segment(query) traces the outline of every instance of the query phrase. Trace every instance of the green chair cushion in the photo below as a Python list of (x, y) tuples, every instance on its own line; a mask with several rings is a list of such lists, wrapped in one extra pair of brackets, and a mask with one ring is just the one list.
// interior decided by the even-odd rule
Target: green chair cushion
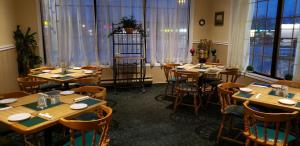
[[(274, 141), (275, 135), (275, 130), (273, 129), (267, 128), (267, 136), (268, 134), (267, 140), (270, 141)], [(263, 139), (264, 139), (264, 127), (262, 126), (257, 126), (257, 128), (258, 138)], [(279, 132), (278, 137), (278, 141), (276, 142), (283, 142), (284, 138), (284, 134), (285, 136), (284, 132), (280, 131)], [(288, 143), (295, 140), (296, 138), (296, 137), (290, 134), (288, 136)], [(255, 132), (254, 127), (251, 127), (250, 130), (251, 133), (254, 133)]]
[(89, 113), (85, 113), (78, 115), (80, 116), (76, 116), (75, 118), (72, 119), (76, 120), (80, 120), (85, 121), (95, 120), (99, 119), (97, 114), (93, 112), (87, 112)]
[[(89, 131), (91, 132), (87, 132), (85, 135), (86, 140), (85, 138), (85, 144), (86, 146), (90, 146), (92, 145), (93, 131)], [(75, 145), (77, 146), (81, 146), (82, 144), (82, 135), (79, 135), (81, 136), (75, 137)], [(96, 138), (96, 144), (99, 142), (100, 138), (100, 137), (97, 133)], [(70, 141), (69, 141), (64, 144), (62, 145), (64, 146), (68, 146), (72, 145), (70, 143)]]
[(243, 106), (237, 105), (232, 105), (228, 106), (225, 110), (226, 115), (227, 114), (231, 114), (235, 116), (242, 117), (243, 117), (244, 110)]

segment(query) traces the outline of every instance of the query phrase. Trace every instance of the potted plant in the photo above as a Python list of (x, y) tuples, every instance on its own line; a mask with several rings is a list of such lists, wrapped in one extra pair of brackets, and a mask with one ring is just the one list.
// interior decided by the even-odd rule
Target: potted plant
[(292, 80), (293, 79), (293, 75), (291, 74), (286, 74), (284, 77), (285, 80)]
[(212, 56), (212, 62), (217, 62), (216, 49), (214, 48), (212, 48), (210, 52), (211, 52)]
[(254, 71), (254, 67), (250, 65), (249, 64), (246, 68), (246, 71), (249, 72), (253, 72)]
[(134, 32), (135, 30), (139, 33), (141, 33), (144, 38), (145, 36), (145, 31), (143, 29), (142, 24), (138, 24), (134, 16), (126, 17), (126, 16), (121, 18), (119, 23), (115, 25), (119, 25), (118, 26), (114, 28), (112, 33), (109, 34), (110, 37), (113, 33), (122, 32), (124, 29), (125, 31), (125, 32), (130, 34)]
[(13, 37), (15, 41), (15, 44), (17, 52), (18, 71), (20, 76), (26, 76), (31, 68), (35, 68), (36, 67), (42, 63), (41, 57), (38, 56), (34, 53), (37, 47), (37, 43), (35, 38), (36, 32), (31, 33), (31, 28), (29, 27), (26, 32), (25, 35), (21, 30), (19, 25), (18, 25), (16, 30), (14, 33)]

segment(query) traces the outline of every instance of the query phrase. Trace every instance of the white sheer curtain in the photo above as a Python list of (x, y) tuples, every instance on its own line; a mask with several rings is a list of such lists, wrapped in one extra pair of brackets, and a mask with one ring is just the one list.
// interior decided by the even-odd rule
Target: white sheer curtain
[(245, 70), (246, 66), (247, 66), (249, 61), (250, 39), (251, 20), (252, 12), (252, 5), (250, 4), (250, 0), (234, 0), (232, 1), (231, 10), (231, 21), (230, 32), (229, 45), (228, 60), (227, 64), (231, 67), (236, 67), (242, 70)]
[(294, 66), (293, 80), (296, 81), (300, 81), (300, 24), (295, 24), (298, 25), (298, 29), (297, 40), (297, 44), (295, 57)]
[(149, 49), (148, 54), (151, 64), (160, 63), (172, 62), (177, 63), (183, 63), (188, 61), (189, 41), (189, 17), (190, 13), (189, 8), (189, 1), (185, 1), (181, 2), (177, 0), (147, 0), (146, 7), (146, 18), (147, 34), (150, 36), (147, 39), (147, 49)]
[(96, 30), (94, 10), (94, 0), (54, 0), (52, 1), (41, 1), (43, 6), (44, 34), (45, 46), (47, 58), (47, 64), (52, 65), (60, 65), (60, 63), (64, 63), (70, 65), (76, 65), (78, 66), (83, 65), (94, 64), (98, 64), (98, 53), (96, 35)]
[(127, 17), (134, 16), (137, 21), (137, 23), (143, 23), (144, 18), (143, 13), (143, 1), (145, 0), (97, 0), (97, 17), (98, 33), (98, 37), (99, 55), (100, 63), (104, 65), (112, 65), (112, 38), (107, 35), (111, 32), (112, 27), (112, 23), (117, 24), (115, 23), (119, 23), (120, 19), (121, 18), (125, 16)]

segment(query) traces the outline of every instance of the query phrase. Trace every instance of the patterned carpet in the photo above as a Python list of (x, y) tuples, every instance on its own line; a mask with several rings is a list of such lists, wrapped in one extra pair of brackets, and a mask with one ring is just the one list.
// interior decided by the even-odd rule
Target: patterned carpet
[[(179, 107), (176, 113), (172, 113), (172, 98), (156, 97), (158, 95), (164, 92), (165, 84), (157, 84), (145, 88), (146, 92), (144, 94), (139, 88), (130, 88), (119, 90), (116, 93), (112, 88), (108, 88), (108, 105), (113, 108), (113, 116), (109, 131), (110, 139), (110, 146), (174, 146), (218, 146), (215, 142), (221, 116), (219, 111), (219, 107), (215, 105), (210, 105), (206, 108), (202, 107), (199, 111), (199, 115), (195, 116), (193, 109), (189, 107)], [(15, 140), (11, 141), (0, 137), (0, 146), (5, 145), (18, 145), (13, 143), (17, 141), (22, 141), (22, 136), (15, 134), (10, 134)], [(220, 145), (234, 145), (223, 140)], [(55, 140), (61, 137), (58, 135), (53, 135), (54, 139)]]
[[(154, 98), (159, 94), (164, 92), (165, 86), (164, 84), (158, 84), (145, 88), (147, 92), (143, 93), (136, 89), (130, 89), (117, 92), (117, 94), (113, 92), (109, 92), (108, 96), (110, 100), (107, 102), (114, 108), (113, 119), (110, 129), (110, 136), (111, 138), (110, 145), (115, 146), (145, 146), (156, 145), (165, 146), (169, 145), (208, 146), (216, 145), (215, 142), (221, 116), (219, 110), (219, 106), (211, 105), (206, 109), (202, 107), (199, 112), (199, 116), (195, 116), (193, 109), (188, 107), (179, 107), (175, 115), (172, 111), (172, 103), (173, 99), (160, 97), (158, 98)], [(223, 141), (222, 140), (222, 145), (233, 145), (233, 144)], [(111, 105), (113, 100), (114, 105)]]

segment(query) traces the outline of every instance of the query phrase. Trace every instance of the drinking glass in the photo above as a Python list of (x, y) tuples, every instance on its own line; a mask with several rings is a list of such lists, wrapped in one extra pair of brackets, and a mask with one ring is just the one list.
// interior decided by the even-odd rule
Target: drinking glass
[(47, 100), (45, 95), (41, 94), (39, 94), (38, 97), (37, 104), (37, 108), (42, 109), (46, 108), (47, 106)]

